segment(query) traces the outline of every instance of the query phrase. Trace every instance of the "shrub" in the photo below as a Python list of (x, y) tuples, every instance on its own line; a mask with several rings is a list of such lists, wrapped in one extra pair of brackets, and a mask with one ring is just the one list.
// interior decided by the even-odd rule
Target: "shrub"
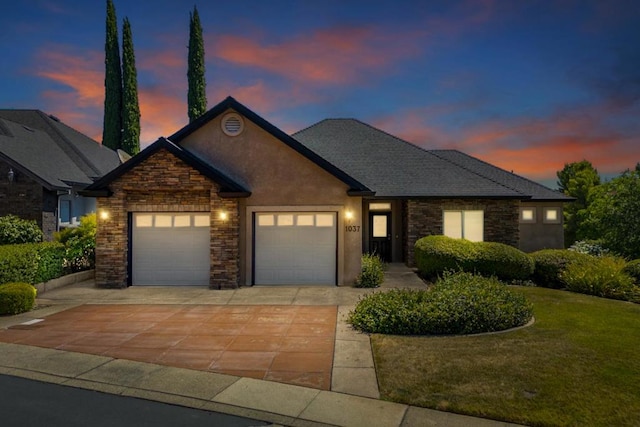
[(528, 255), (514, 247), (495, 242), (472, 242), (462, 239), (455, 239), (444, 236), (427, 236), (417, 241), (415, 247), (415, 256), (416, 264), (421, 275), (426, 278), (431, 279), (445, 271), (461, 271), (474, 272), (488, 277), (495, 276), (504, 280), (527, 280), (533, 272), (534, 264)]
[(64, 245), (57, 242), (43, 242), (35, 245), (37, 253), (37, 269), (34, 280), (34, 283), (38, 283), (43, 282), (60, 277), (64, 274), (63, 265), (65, 250)]
[(36, 276), (38, 269), (38, 258), (33, 244), (23, 244), (21, 245), (8, 245), (0, 246), (0, 284), (12, 282), (18, 282), (35, 283)]
[(569, 264), (583, 260), (588, 260), (593, 258), (592, 256), (575, 251), (563, 249), (544, 249), (530, 254), (534, 261), (535, 265), (533, 275), (533, 280), (538, 286), (556, 289), (564, 288), (565, 284), (562, 278), (562, 274)]
[(0, 315), (10, 315), (22, 313), (32, 309), (35, 301), (36, 289), (31, 285), (27, 283), (16, 282), (14, 283), (8, 283), (0, 286)]
[(640, 285), (640, 259), (635, 259), (637, 260), (630, 261), (627, 263), (623, 270), (625, 273), (632, 277), (637, 285)]
[(364, 288), (372, 288), (379, 287), (384, 278), (384, 265), (380, 257), (374, 254), (363, 254), (361, 261), (361, 272), (358, 276), (355, 283), (355, 287)]
[(609, 250), (603, 247), (601, 241), (595, 240), (582, 240), (576, 242), (568, 248), (569, 250), (584, 254), (596, 256), (601, 256), (609, 254)]
[(469, 273), (460, 272), (444, 274), (430, 290), (392, 290), (388, 292), (371, 294), (363, 298), (349, 315), (348, 321), (356, 328), (364, 332), (409, 335), (442, 334), (468, 334), (503, 330), (522, 325), (532, 318), (532, 308), (522, 294), (514, 292), (495, 278), (487, 278)]
[(95, 256), (96, 220), (96, 214), (92, 213), (82, 217), (79, 226), (75, 228), (67, 228), (56, 234), (55, 239), (65, 246), (64, 263), (64, 270), (69, 273), (92, 269), (95, 265)]
[(561, 275), (562, 280), (566, 283), (567, 289), (574, 292), (621, 300), (634, 300), (638, 290), (635, 286), (633, 278), (623, 271), (626, 264), (624, 259), (611, 256), (604, 256), (602, 257), (593, 257), (569, 264)]
[(0, 245), (31, 243), (41, 242), (43, 238), (43, 233), (34, 220), (25, 220), (13, 215), (8, 215), (0, 218)]

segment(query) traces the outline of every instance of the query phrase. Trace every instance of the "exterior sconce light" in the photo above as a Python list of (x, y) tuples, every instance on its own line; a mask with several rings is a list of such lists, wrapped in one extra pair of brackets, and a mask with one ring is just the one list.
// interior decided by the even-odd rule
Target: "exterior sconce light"
[(353, 219), (353, 215), (354, 216), (352, 211), (351, 210), (347, 210), (345, 213), (345, 217), (348, 221), (349, 220)]
[(15, 178), (15, 174), (12, 168), (10, 168), (7, 175), (8, 180), (11, 184), (13, 182)]
[(101, 210), (99, 213), (99, 215), (100, 219), (105, 220), (109, 219), (109, 213), (105, 210)]
[(219, 214), (219, 218), (223, 221), (226, 221), (228, 219), (228, 215), (227, 212), (223, 211), (222, 210)]

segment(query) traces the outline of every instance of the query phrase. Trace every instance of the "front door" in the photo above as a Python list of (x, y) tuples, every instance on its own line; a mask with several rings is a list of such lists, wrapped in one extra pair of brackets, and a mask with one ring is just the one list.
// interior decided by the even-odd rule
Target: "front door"
[(378, 255), (385, 262), (391, 262), (391, 212), (371, 212), (370, 214), (369, 231), (369, 252)]

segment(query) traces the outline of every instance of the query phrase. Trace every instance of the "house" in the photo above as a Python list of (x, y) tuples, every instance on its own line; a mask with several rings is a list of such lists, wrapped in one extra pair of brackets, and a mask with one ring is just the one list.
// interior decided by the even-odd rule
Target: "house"
[(83, 134), (69, 127), (53, 116), (48, 115), (38, 110), (0, 110), (0, 216), (11, 214), (30, 220), (35, 220), (43, 231), (45, 240), (52, 240), (54, 233), (61, 228), (77, 225), (81, 216), (95, 211), (95, 198), (81, 196), (77, 193), (92, 183), (96, 179), (121, 164), (117, 153), (105, 147)]
[(427, 151), (356, 120), (325, 120), (290, 136), (235, 100), (231, 96), (168, 138), (162, 138), (88, 187), (83, 194), (97, 197), (98, 225), (96, 248), (96, 279), (98, 286), (119, 287), (130, 285), (209, 285), (215, 289), (252, 285), (351, 285), (359, 272), (361, 253), (372, 250), (389, 261), (413, 264), (413, 245), (418, 238), (432, 233), (477, 240), (497, 241), (529, 250), (562, 246), (562, 204), (570, 199), (540, 185), (454, 150)]

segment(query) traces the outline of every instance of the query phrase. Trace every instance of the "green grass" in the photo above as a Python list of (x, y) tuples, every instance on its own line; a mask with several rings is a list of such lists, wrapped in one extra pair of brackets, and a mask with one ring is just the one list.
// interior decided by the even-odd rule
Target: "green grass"
[(506, 333), (480, 336), (412, 337), (372, 335), (372, 344), (381, 395), (385, 399), (430, 408), (537, 426), (640, 426), (640, 305), (543, 288), (519, 287), (533, 304), (536, 323), (530, 327)]

